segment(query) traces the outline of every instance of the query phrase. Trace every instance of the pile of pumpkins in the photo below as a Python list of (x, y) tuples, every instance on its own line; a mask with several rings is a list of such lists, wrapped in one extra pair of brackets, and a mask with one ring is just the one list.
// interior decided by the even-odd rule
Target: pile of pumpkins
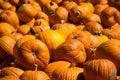
[(0, 80), (120, 80), (120, 22), (120, 0), (0, 0)]

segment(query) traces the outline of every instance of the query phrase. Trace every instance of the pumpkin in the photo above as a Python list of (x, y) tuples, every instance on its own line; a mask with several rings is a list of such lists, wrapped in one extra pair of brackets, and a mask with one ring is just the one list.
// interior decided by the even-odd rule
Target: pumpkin
[(90, 21), (85, 24), (85, 29), (91, 33), (93, 34), (97, 34), (97, 33), (102, 31), (103, 30), (103, 26), (99, 23), (95, 21)]
[(120, 13), (119, 12), (115, 7), (108, 7), (104, 9), (101, 13), (100, 18), (101, 16), (101, 21), (104, 26), (104, 28), (106, 28), (110, 26), (112, 26), (116, 23), (119, 22), (118, 18), (120, 18), (120, 16), (116, 15)]
[(55, 61), (50, 63), (45, 67), (44, 71), (51, 79), (52, 77), (52, 75), (55, 69), (62, 67), (66, 67), (66, 68), (70, 66), (72, 64), (70, 62), (66, 61)]
[(34, 0), (38, 3), (40, 3), (38, 4), (42, 7), (48, 3), (52, 1), (50, 0)]
[[(68, 23), (63, 21), (65, 20), (61, 20), (60, 23), (57, 23), (51, 26), (52, 31), (53, 30), (64, 29), (68, 29), (70, 33), (71, 32), (78, 30), (77, 29), (76, 25), (72, 23)], [(67, 31), (66, 30), (66, 32), (67, 32)]]
[(94, 6), (94, 13), (100, 16), (102, 11), (106, 8), (110, 6), (107, 4), (98, 4)]
[(82, 19), (82, 23), (85, 24), (91, 21), (95, 21), (99, 23), (101, 23), (101, 19), (99, 15), (94, 13), (93, 13), (91, 14), (90, 14), (86, 16)]
[(80, 66), (84, 61), (85, 63), (86, 58), (86, 54), (85, 49), (83, 43), (76, 39), (69, 39), (71, 40), (67, 40), (58, 46), (55, 51), (53, 57), (54, 55), (55, 61), (62, 60), (68, 61), (72, 63), (75, 63), (77, 65), (75, 66)]
[(84, 79), (83, 74), (83, 68), (79, 67), (75, 67), (73, 63), (71, 63), (71, 65), (67, 67), (62, 67), (55, 69), (52, 75), (52, 78), (50, 79), (55, 80), (83, 80)]
[(16, 67), (5, 67), (1, 69), (0, 74), (1, 77), (5, 76), (9, 76), (10, 75), (14, 76), (18, 78), (24, 73), (24, 70), (21, 69)]
[(30, 29), (31, 26), (26, 24), (22, 24), (22, 26), (21, 24), (17, 30), (17, 32), (22, 34), (25, 35), (29, 33)]
[(6, 1), (1, 0), (0, 4), (0, 8), (3, 8), (1, 9), (6, 10), (10, 8), (11, 6), (12, 8), (12, 4)]
[(90, 14), (94, 12), (94, 7), (91, 3), (87, 3), (83, 2), (78, 5), (76, 5), (70, 9), (69, 14), (70, 12), (71, 21), (72, 19), (73, 23), (77, 24), (81, 23), (81, 20), (86, 16), (89, 14)]
[(57, 47), (66, 40), (65, 39), (59, 32), (58, 32), (54, 30), (46, 30), (44, 31), (43, 31), (38, 35), (37, 39), (39, 39), (44, 42), (47, 46), (50, 52), (50, 59), (53, 60), (54, 60), (54, 52)]
[(18, 50), (22, 43), (23, 43), (28, 40), (35, 39), (36, 37), (32, 35), (25, 35), (22, 37), (18, 40), (17, 40), (13, 49), (13, 52), (14, 56), (20, 51)]
[(43, 71), (38, 70), (40, 71), (37, 70), (37, 65), (34, 65), (34, 66), (33, 70), (27, 70), (20, 76), (20, 80), (50, 80), (50, 77), (49, 79), (48, 75)]
[(71, 0), (70, 1), (66, 0), (67, 1), (63, 1), (62, 6), (65, 7), (69, 12), (70, 10), (70, 9), (76, 5), (77, 5), (77, 3)]
[(9, 56), (13, 56), (13, 48), (16, 42), (14, 39), (8, 36), (2, 36), (0, 39), (0, 61), (6, 60), (4, 59), (11, 57)]
[(43, 19), (49, 22), (49, 17), (45, 12), (41, 11), (39, 11), (34, 18), (37, 19)]
[(20, 80), (20, 79), (14, 76), (10, 75), (8, 76), (7, 76), (0, 78), (0, 80)]
[(119, 55), (120, 54), (119, 51), (120, 40), (116, 39), (111, 39), (109, 40), (108, 40), (99, 45), (96, 49), (95, 54), (96, 58), (100, 58), (107, 59), (111, 60), (116, 66), (119, 70), (120, 69), (119, 60), (120, 62), (119, 58), (120, 60)]
[(77, 30), (73, 32), (68, 35), (67, 40), (72, 39), (76, 39), (80, 41), (84, 44), (85, 49), (89, 49), (90, 48), (91, 38), (92, 34), (90, 32), (86, 31), (82, 31), (78, 29), (79, 30)]
[(18, 8), (17, 13), (17, 14), (19, 18), (20, 22), (25, 23), (29, 22), (30, 21), (34, 18), (37, 13), (37, 11), (31, 4), (25, 3), (27, 4), (23, 4)]
[(15, 28), (11, 25), (5, 22), (1, 22), (0, 25), (0, 37), (4, 35), (6, 35), (10, 33), (10, 34), (15, 31)]
[(104, 42), (110, 39), (105, 35), (104, 35), (100, 32), (96, 35), (92, 35), (91, 38), (90, 48), (86, 49), (87, 59), (88, 60), (96, 59), (95, 58), (95, 52), (97, 47)]
[(49, 21), (51, 25), (53, 25), (60, 22), (62, 20), (64, 20), (66, 23), (68, 20), (68, 10), (64, 7), (61, 6), (56, 9), (57, 10), (52, 10), (51, 14), (49, 16)]
[(93, 5), (102, 4), (107, 4), (108, 2), (108, 0), (89, 0), (87, 1), (93, 4)]
[(19, 27), (19, 19), (15, 11), (7, 10), (5, 10), (0, 13), (0, 17), (1, 21), (0, 19), (1, 22), (6, 22), (10, 24), (16, 29)]
[(84, 69), (83, 73), (85, 78), (85, 80), (116, 80), (117, 76), (117, 71), (116, 67), (113, 62), (107, 59), (99, 59), (95, 60), (90, 60), (85, 63), (84, 64)]
[(43, 6), (43, 12), (44, 12), (48, 15), (50, 15), (53, 10), (55, 10), (59, 7), (57, 3), (53, 1), (50, 2)]
[(44, 42), (40, 40), (36, 39), (30, 39), (32, 40), (28, 40), (21, 44), (19, 48), (17, 49), (20, 51), (15, 54), (15, 58), (17, 59), (18, 63), (26, 69), (31, 69), (32, 70), (34, 66), (34, 64), (37, 64), (38, 65), (38, 69), (41, 70), (42, 70), (48, 65), (50, 58), (50, 54), (48, 48)]
[(119, 27), (120, 29), (120, 25), (117, 23), (115, 24), (114, 25), (109, 27), (110, 28), (106, 28), (101, 31), (102, 33), (103, 34), (107, 36), (111, 39), (111, 38), (114, 39), (120, 39), (120, 34), (119, 36), (120, 31)]

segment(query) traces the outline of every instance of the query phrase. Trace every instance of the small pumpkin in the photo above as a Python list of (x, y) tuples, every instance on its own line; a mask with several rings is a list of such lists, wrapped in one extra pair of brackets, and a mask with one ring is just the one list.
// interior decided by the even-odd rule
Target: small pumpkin
[(31, 4), (25, 3), (27, 4), (23, 4), (18, 8), (17, 13), (17, 14), (19, 18), (20, 22), (25, 23), (29, 22), (30, 21), (34, 18), (37, 13), (37, 11)]
[(19, 19), (15, 11), (7, 10), (5, 10), (1, 12), (0, 15), (0, 20), (1, 18), (0, 22), (6, 22), (10, 24), (16, 29), (19, 27)]
[(50, 15), (53, 10), (55, 10), (59, 7), (57, 3), (53, 1), (50, 2), (43, 6), (43, 12), (44, 12), (48, 15)]
[(49, 17), (49, 21), (51, 25), (53, 25), (60, 22), (62, 20), (64, 20), (66, 23), (68, 20), (68, 10), (64, 7), (61, 6), (59, 7), (55, 10), (52, 11), (50, 16)]
[(10, 34), (15, 31), (15, 28), (10, 24), (5, 22), (1, 22), (0, 25), (0, 37), (4, 35)]
[(95, 21), (90, 21), (85, 24), (85, 29), (91, 33), (93, 34), (97, 34), (97, 32), (101, 32), (103, 30), (103, 26), (99, 23)]
[(77, 66), (79, 66), (83, 63), (85, 62), (86, 58), (86, 54), (85, 49), (83, 43), (76, 39), (69, 39), (71, 40), (67, 40), (58, 46), (55, 51), (53, 57), (54, 55), (54, 57), (56, 61), (61, 60), (69, 61), (69, 62), (73, 63)]
[(12, 4), (7, 1), (1, 0), (0, 4), (0, 8), (3, 8), (1, 9), (6, 10), (10, 8), (11, 6), (12, 8)]
[(34, 64), (37, 64), (38, 65), (38, 69), (41, 70), (42, 70), (48, 65), (50, 58), (50, 54), (48, 48), (44, 42), (40, 40), (36, 39), (30, 39), (32, 40), (28, 40), (22, 43), (18, 49), (18, 51), (15, 55), (15, 57), (20, 65), (24, 67), (26, 69), (32, 70), (34, 66)]
[(101, 21), (105, 29), (106, 28), (110, 26), (112, 26), (116, 23), (119, 22), (119, 19), (118, 19), (120, 16), (116, 15), (119, 14), (120, 14), (118, 10), (114, 7), (108, 7), (104, 9), (101, 13), (100, 18), (101, 16)]
[(34, 66), (33, 70), (27, 70), (20, 76), (20, 80), (50, 80), (50, 77), (49, 79), (48, 75), (43, 71), (38, 70), (40, 71), (37, 70), (37, 65), (34, 65)]
[(85, 80), (116, 80), (117, 76), (117, 69), (113, 62), (107, 59), (98, 59), (96, 60), (90, 60), (85, 63), (84, 64), (84, 70), (83, 75), (84, 73)]

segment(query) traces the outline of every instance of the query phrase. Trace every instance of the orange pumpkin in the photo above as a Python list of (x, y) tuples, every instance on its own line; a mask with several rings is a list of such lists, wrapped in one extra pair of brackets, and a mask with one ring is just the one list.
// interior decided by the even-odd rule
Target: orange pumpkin
[(84, 79), (83, 72), (83, 68), (79, 67), (75, 67), (73, 63), (71, 63), (71, 65), (67, 67), (62, 67), (55, 69), (52, 75), (52, 78), (50, 79), (55, 80), (57, 79), (58, 80), (72, 80), (70, 79), (75, 80), (83, 80)]
[(62, 20), (64, 20), (66, 23), (68, 20), (68, 10), (64, 7), (61, 6), (59, 7), (55, 10), (52, 10), (52, 11), (49, 17), (49, 21), (51, 25), (53, 25), (60, 22)]
[(68, 62), (75, 63), (76, 66), (80, 66), (84, 61), (85, 63), (86, 58), (86, 54), (85, 49), (83, 43), (76, 39), (69, 39), (71, 40), (67, 40), (58, 46), (55, 51), (53, 57), (54, 55), (54, 57), (56, 61), (61, 60), (70, 61)]
[(84, 73), (85, 80), (116, 80), (117, 76), (117, 71), (116, 67), (113, 62), (107, 59), (99, 59), (95, 60), (91, 60), (87, 61), (84, 65), (84, 70), (83, 75)]
[(19, 78), (24, 72), (25, 71), (21, 69), (16, 67), (5, 67), (1, 69), (0, 75), (7, 76), (11, 75), (17, 77), (15, 78)]
[(45, 67), (44, 71), (51, 79), (52, 77), (52, 75), (55, 69), (62, 67), (68, 67), (72, 64), (70, 62), (66, 61), (55, 61), (50, 63)]
[(17, 14), (19, 18), (20, 22), (25, 23), (29, 22), (30, 21), (34, 18), (37, 13), (37, 11), (31, 4), (25, 3), (27, 4), (23, 4), (18, 8), (17, 13)]
[(20, 65), (24, 67), (26, 69), (31, 69), (32, 70), (34, 66), (34, 64), (37, 64), (38, 65), (38, 69), (41, 70), (42, 70), (48, 65), (50, 58), (50, 54), (48, 48), (44, 42), (40, 40), (36, 39), (30, 39), (32, 40), (28, 40), (22, 43), (18, 49), (18, 51), (15, 55), (15, 57)]
[(104, 42), (98, 46), (95, 52), (95, 57), (98, 58), (108, 59), (112, 61), (116, 66), (119, 70), (120, 68), (119, 62), (120, 60), (119, 56), (120, 54), (119, 50), (120, 40), (116, 39), (110, 39), (112, 40), (108, 40)]
[(5, 76), (1, 78), (0, 79), (1, 80), (20, 80), (20, 79), (14, 76), (10, 75), (9, 76)]
[(3, 22), (1, 22), (0, 25), (0, 37), (4, 35), (10, 34), (15, 31), (15, 28), (11, 25), (7, 23)]
[(50, 79), (47, 74), (43, 71), (37, 70), (38, 66), (39, 65), (34, 64), (34, 66), (33, 70), (27, 70), (20, 76), (20, 80), (50, 80)]
[(50, 59), (53, 60), (54, 60), (54, 52), (57, 47), (66, 40), (65, 39), (59, 32), (58, 32), (54, 30), (46, 30), (44, 31), (43, 31), (39, 34), (37, 38), (43, 41), (47, 46), (50, 52)]
[(3, 60), (10, 57), (11, 56), (13, 56), (13, 48), (16, 42), (14, 39), (8, 36), (2, 36), (0, 39), (0, 61), (4, 61)]
[(19, 19), (15, 11), (7, 10), (5, 10), (0, 13), (0, 17), (1, 21), (0, 19), (1, 22), (6, 22), (10, 24), (16, 29), (19, 27)]

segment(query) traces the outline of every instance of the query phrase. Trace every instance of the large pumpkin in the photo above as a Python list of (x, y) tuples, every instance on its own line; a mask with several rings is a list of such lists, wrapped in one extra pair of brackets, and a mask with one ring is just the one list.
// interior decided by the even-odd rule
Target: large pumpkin
[(110, 39), (112, 40), (108, 40), (99, 45), (96, 50), (95, 55), (97, 58), (101, 58), (108, 59), (112, 61), (113, 61), (113, 62), (119, 70), (120, 68), (120, 64), (119, 66), (120, 58), (120, 51), (119, 53), (120, 47), (119, 48), (120, 44), (120, 40), (114, 39)]
[(76, 39), (69, 39), (71, 40), (67, 40), (57, 47), (53, 56), (54, 56), (55, 60), (63, 60), (68, 61), (74, 63), (78, 66), (80, 66), (84, 61), (85, 63), (86, 58), (86, 54), (85, 49), (83, 43)]
[(19, 52), (16, 52), (15, 57), (16, 58), (18, 63), (26, 69), (33, 69), (35, 63), (36, 64), (38, 65), (38, 69), (41, 70), (42, 70), (48, 65), (50, 58), (50, 54), (48, 48), (44, 42), (40, 40), (36, 39), (30, 39), (32, 40), (28, 40), (22, 43), (19, 48), (19, 50), (18, 48)]
[(91, 60), (87, 61), (84, 65), (84, 70), (83, 75), (84, 73), (85, 80), (116, 80), (117, 76), (117, 71), (116, 67), (112, 61), (105, 59), (100, 59), (96, 60)]

